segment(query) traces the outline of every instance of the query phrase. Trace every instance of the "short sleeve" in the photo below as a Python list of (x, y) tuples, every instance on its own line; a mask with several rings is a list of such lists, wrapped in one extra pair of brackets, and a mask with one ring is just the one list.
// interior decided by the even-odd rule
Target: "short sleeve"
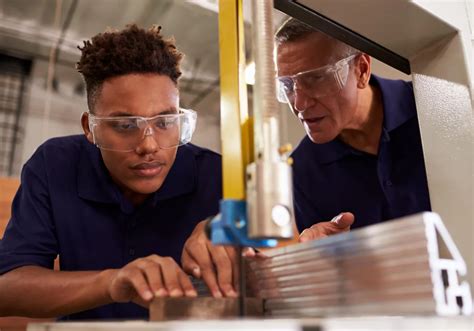
[(54, 260), (58, 253), (58, 245), (51, 206), (50, 199), (46, 167), (41, 147), (25, 165), (22, 170), (21, 179), (21, 184), (12, 204), (12, 215), (0, 244), (0, 274), (3, 274), (16, 268), (28, 265), (34, 265), (52, 269), (54, 264)]

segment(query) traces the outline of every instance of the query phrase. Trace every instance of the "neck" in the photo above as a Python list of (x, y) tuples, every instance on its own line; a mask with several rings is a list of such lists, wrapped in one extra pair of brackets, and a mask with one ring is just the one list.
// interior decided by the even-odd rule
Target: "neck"
[(139, 193), (131, 192), (128, 190), (122, 190), (123, 193), (126, 199), (130, 202), (136, 207), (140, 205), (148, 198), (149, 194), (143, 194)]
[(378, 150), (382, 128), (383, 118), (383, 106), (379, 89), (376, 87), (369, 85), (368, 87), (360, 91), (359, 98), (355, 115), (353, 119), (346, 128), (342, 130), (339, 137), (342, 141), (356, 149), (365, 152), (376, 155)]
[(140, 205), (147, 199), (150, 194), (139, 193), (134, 191), (127, 187), (118, 180), (112, 175), (111, 174), (112, 179), (119, 188), (119, 189), (127, 201), (128, 201), (133, 204), (132, 205), (136, 207)]

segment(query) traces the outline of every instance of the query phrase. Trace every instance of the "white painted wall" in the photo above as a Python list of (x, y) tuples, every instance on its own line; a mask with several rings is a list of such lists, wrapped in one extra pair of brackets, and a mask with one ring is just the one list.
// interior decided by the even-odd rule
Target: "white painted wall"
[(467, 279), (471, 284), (471, 291), (474, 291), (474, 245), (472, 240), (474, 236), (474, 216), (473, 193), (474, 175), (473, 158), (474, 152), (473, 135), (474, 127), (472, 102), (474, 102), (473, 78), (472, 69), (474, 64), (472, 45), (472, 5), (464, 0), (442, 1), (423, 1), (415, 2), (434, 15), (440, 18), (458, 30), (457, 34), (421, 51), (410, 60), (412, 66), (415, 95), (420, 122), (432, 209), (439, 213), (462, 255), (467, 265)]
[(474, 0), (414, 0), (414, 2), (437, 17), (439, 17), (460, 31), (461, 37), (463, 41), (465, 56), (469, 59), (467, 64), (470, 77), (471, 100), (474, 100), (474, 85), (473, 83), (474, 75)]

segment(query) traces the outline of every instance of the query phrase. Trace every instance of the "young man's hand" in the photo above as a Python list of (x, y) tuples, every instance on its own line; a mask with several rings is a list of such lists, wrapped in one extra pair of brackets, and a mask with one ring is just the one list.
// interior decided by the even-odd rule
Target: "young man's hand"
[(237, 287), (239, 276), (237, 250), (233, 246), (214, 245), (208, 240), (205, 230), (208, 221), (202, 221), (197, 225), (184, 245), (181, 262), (184, 271), (196, 278), (203, 279), (214, 297), (237, 297)]
[(171, 257), (163, 257), (156, 255), (150, 255), (150, 256), (138, 259), (128, 264), (121, 269), (112, 271), (111, 278), (108, 289), (108, 293), (111, 299), (115, 302), (128, 302), (132, 301), (146, 307), (151, 300), (155, 297), (162, 297), (166, 296), (177, 297), (181, 296), (196, 297), (197, 293), (192, 284), (189, 278)]
[(332, 235), (340, 233), (349, 231), (350, 227), (353, 223), (355, 218), (353, 214), (349, 212), (345, 212), (338, 215), (328, 222), (321, 222), (317, 223), (306, 229), (300, 234), (299, 241), (304, 242), (312, 240), (319, 239)]

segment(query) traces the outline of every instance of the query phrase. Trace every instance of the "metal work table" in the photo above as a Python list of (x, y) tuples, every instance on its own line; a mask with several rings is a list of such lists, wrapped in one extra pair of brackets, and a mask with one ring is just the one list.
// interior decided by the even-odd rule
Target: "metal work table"
[(132, 321), (114, 322), (50, 323), (30, 324), (27, 331), (128, 331), (167, 330), (171, 331), (178, 330), (224, 330), (228, 331), (239, 330), (266, 330), (309, 331), (313, 330), (322, 331), (365, 330), (385, 330), (389, 331), (418, 330), (442, 331), (453, 330), (467, 330), (472, 331), (474, 327), (473, 317), (457, 317), (447, 318), (427, 316), (423, 317), (368, 317), (346, 318), (302, 319), (245, 319), (211, 320), (204, 321), (198, 320), (159, 322)]

